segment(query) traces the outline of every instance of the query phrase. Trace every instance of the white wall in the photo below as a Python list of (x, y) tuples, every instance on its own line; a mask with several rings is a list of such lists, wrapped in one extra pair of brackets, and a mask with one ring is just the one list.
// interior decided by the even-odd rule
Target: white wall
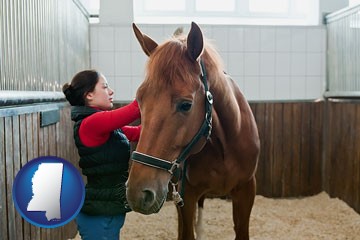
[(360, 4), (360, 0), (349, 0), (349, 6), (353, 6), (358, 5)]
[(99, 17), (102, 24), (125, 24), (132, 23), (133, 21), (133, 1), (131, 0), (101, 0), (100, 3)]
[(349, 0), (320, 0), (320, 16), (322, 12), (323, 13), (331, 13), (335, 11), (339, 10), (348, 6), (349, 6)]
[[(230, 74), (242, 89), (249, 100), (301, 100), (321, 98), (325, 88), (326, 68), (326, 26), (298, 27), (244, 26), (201, 26), (206, 37), (214, 40), (225, 63), (226, 71)], [(131, 27), (132, 19), (132, 1), (102, 0), (100, 7), (100, 24), (91, 26), (91, 63), (92, 67), (104, 73), (116, 93), (115, 100), (128, 101), (134, 98), (137, 89), (143, 78), (146, 58), (133, 34)], [(152, 25), (140, 26), (141, 30), (159, 42), (164, 41), (179, 25)], [(320, 11), (336, 8), (338, 0), (321, 0)], [(186, 33), (190, 26), (184, 26)], [(325, 1), (330, 5), (324, 5)]]

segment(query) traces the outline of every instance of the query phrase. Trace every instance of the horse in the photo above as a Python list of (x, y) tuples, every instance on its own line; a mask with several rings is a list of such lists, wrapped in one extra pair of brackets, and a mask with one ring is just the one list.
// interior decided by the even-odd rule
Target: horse
[(249, 104), (237, 85), (224, 70), (222, 61), (213, 44), (204, 37), (200, 28), (196, 23), (192, 22), (188, 35), (174, 36), (160, 45), (133, 24), (134, 33), (142, 49), (148, 57), (144, 80), (137, 90), (136, 97), (140, 108), (142, 129), (136, 148), (131, 157), (132, 161), (126, 186), (127, 201), (131, 209), (142, 214), (153, 214), (160, 210), (167, 198), (169, 188), (172, 184), (178, 215), (178, 240), (201, 239), (201, 232), (195, 230), (197, 202), (201, 208), (206, 195), (226, 196), (232, 200), (235, 239), (249, 239), (249, 222), (256, 192), (256, 181), (255, 176), (260, 148), (260, 142), (256, 123)]

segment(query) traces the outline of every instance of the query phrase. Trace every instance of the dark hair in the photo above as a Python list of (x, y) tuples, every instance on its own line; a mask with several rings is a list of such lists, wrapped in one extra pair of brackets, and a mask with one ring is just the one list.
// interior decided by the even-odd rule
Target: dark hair
[(65, 95), (65, 96), (69, 103), (73, 106), (84, 106), (85, 104), (85, 97), (87, 93), (91, 92), (95, 89), (95, 85), (97, 84), (99, 77), (100, 74), (97, 71), (93, 70), (86, 70), (78, 73), (74, 76), (70, 84), (66, 82), (63, 86), (62, 90)]

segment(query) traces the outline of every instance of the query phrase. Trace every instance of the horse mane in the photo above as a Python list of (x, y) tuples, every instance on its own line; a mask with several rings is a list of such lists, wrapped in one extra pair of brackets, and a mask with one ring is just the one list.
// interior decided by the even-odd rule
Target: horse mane
[[(167, 87), (172, 85), (176, 82), (182, 81), (185, 84), (194, 84), (199, 85), (198, 78), (194, 77), (196, 75), (200, 75), (200, 64), (194, 64), (188, 55), (187, 50), (186, 36), (183, 33), (183, 28), (178, 28), (174, 33), (172, 37), (156, 48), (148, 62), (146, 68), (146, 72), (147, 76), (143, 84), (143, 88), (149, 85), (155, 84), (158, 89), (162, 87)], [(207, 76), (218, 76), (223, 73), (223, 64), (219, 54), (210, 40), (204, 38), (204, 51), (201, 58), (206, 67)], [(188, 82), (190, 78), (193, 82)]]

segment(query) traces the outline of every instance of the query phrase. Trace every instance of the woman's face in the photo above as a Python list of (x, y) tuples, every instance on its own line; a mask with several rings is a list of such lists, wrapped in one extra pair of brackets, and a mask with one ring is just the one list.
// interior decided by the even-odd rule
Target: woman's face
[(114, 91), (109, 87), (105, 77), (102, 75), (100, 75), (99, 79), (93, 91), (86, 94), (86, 100), (87, 106), (88, 106), (101, 109), (102, 110), (110, 110), (113, 106), (113, 97)]

